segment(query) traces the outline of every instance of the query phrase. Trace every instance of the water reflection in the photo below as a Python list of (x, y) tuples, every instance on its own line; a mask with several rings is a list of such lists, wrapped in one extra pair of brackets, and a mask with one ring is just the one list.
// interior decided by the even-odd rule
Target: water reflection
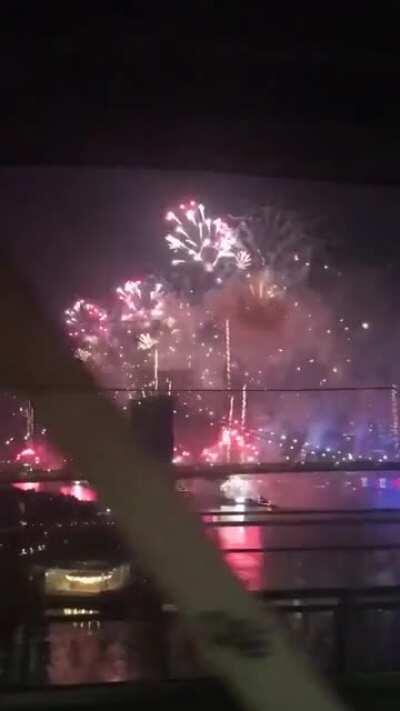
[(60, 492), (62, 495), (71, 496), (75, 497), (78, 501), (87, 502), (93, 502), (97, 501), (97, 495), (94, 489), (84, 482), (76, 481), (71, 484), (67, 484), (61, 487)]
[(107, 682), (116, 682), (143, 677), (143, 671), (133, 653), (129, 654), (130, 648), (128, 633), (129, 629), (126, 624), (117, 622), (100, 624), (97, 620), (70, 624), (60, 623), (52, 623), (48, 631), (47, 642), (49, 649), (49, 659), (47, 669), (49, 684), (71, 684)]
[[(397, 522), (370, 525), (360, 517), (357, 525), (349, 523), (343, 514), (339, 522), (303, 524), (304, 515), (291, 516), (291, 525), (270, 525), (285, 518), (279, 512), (272, 515), (260, 511), (257, 521), (241, 504), (229, 516), (232, 504), (216, 516), (210, 513), (204, 517), (207, 533), (220, 549), (230, 567), (250, 591), (342, 587), (350, 589), (366, 587), (400, 585), (400, 515)], [(23, 633), (2, 635), (0, 642), (0, 677), (4, 684), (10, 681), (11, 660), (16, 660), (12, 672), (13, 682), (51, 685), (130, 681), (168, 676), (178, 678), (201, 674), (194, 648), (179, 620), (175, 618), (163, 623), (132, 619), (127, 615), (121, 620), (92, 619), (83, 621), (49, 620), (39, 628), (25, 628)], [(349, 653), (352, 668), (359, 670), (380, 668), (385, 670), (400, 668), (400, 613), (395, 610), (365, 610), (354, 613), (351, 624), (355, 625)], [(326, 669), (334, 668), (335, 627), (332, 611), (319, 611), (314, 613), (293, 611), (286, 615), (285, 620), (314, 658)], [(20, 483), (21, 488), (52, 491), (74, 496), (81, 501), (93, 501), (97, 496), (86, 482), (77, 481), (60, 484), (49, 482), (31, 485), (27, 482)], [(312, 488), (315, 496), (313, 503), (321, 508), (329, 495), (330, 506), (340, 508), (344, 499), (332, 497), (331, 483), (322, 480)], [(365, 487), (365, 499), (358, 497), (358, 505), (390, 503), (394, 491), (379, 486), (371, 492)], [(269, 499), (285, 501), (284, 491), (289, 496), (289, 481), (269, 479), (264, 493)], [(307, 496), (301, 478), (298, 482), (297, 502), (310, 509), (310, 481)], [(346, 491), (344, 510), (354, 501), (355, 493), (350, 485)], [(376, 546), (371, 550), (349, 550), (351, 546)], [(226, 525), (212, 526), (218, 519)], [(379, 660), (374, 655), (371, 650), (379, 650)], [(21, 665), (20, 659), (30, 660)]]
[(94, 488), (89, 485), (88, 482), (76, 480), (71, 482), (53, 481), (50, 480), (45, 482), (26, 481), (13, 483), (13, 487), (25, 491), (32, 491), (46, 493), (59, 494), (65, 496), (71, 496), (82, 502), (93, 502), (97, 501), (97, 493)]
[[(25, 629), (24, 634), (28, 641), (26, 651), (22, 635), (14, 640), (14, 648), (0, 649), (0, 681), (4, 684), (47, 686), (125, 682), (138, 680), (181, 679), (205, 676), (206, 670), (201, 666), (194, 643), (190, 640), (180, 619), (175, 616), (154, 628), (144, 622), (132, 625), (130, 620), (101, 622), (100, 624), (52, 622), (41, 630)], [(347, 625), (347, 669), (355, 672), (400, 670), (400, 612), (396, 610), (358, 608), (352, 612)], [(299, 611), (281, 612), (282, 624), (288, 627), (298, 644), (324, 672), (336, 672), (338, 663), (337, 648), (337, 630), (334, 611), (329, 610)], [(15, 669), (15, 660), (19, 661), (19, 669)], [(10, 662), (14, 656), (14, 669)]]
[[(264, 563), (265, 557), (263, 554), (248, 552), (233, 552), (224, 554), (227, 562), (237, 576), (243, 583), (248, 590), (255, 591), (260, 590), (263, 584), (264, 572)], [(238, 527), (222, 527), (215, 529), (214, 539), (219, 548), (223, 551), (231, 549), (250, 548), (260, 548), (262, 544), (262, 530), (258, 527), (236, 526)]]
[(272, 522), (264, 520), (264, 525), (248, 524), (255, 519), (247, 515), (247, 525), (227, 525), (224, 515), (225, 526), (211, 527), (217, 517), (207, 517), (209, 526), (206, 530), (211, 538), (222, 551), (227, 562), (237, 576), (250, 591), (268, 589), (274, 590), (285, 589), (324, 588), (355, 588), (400, 585), (400, 517), (393, 523), (370, 523), (362, 519), (352, 523), (343, 518), (340, 523), (331, 520), (324, 523), (301, 524), (301, 517), (291, 517), (282, 525), (283, 519), (275, 516)]
[(139, 679), (159, 677), (162, 667), (162, 656), (155, 640), (154, 632), (161, 631), (152, 629), (149, 623), (137, 621), (105, 621), (92, 620), (81, 622), (50, 622), (45, 637), (47, 648), (46, 671), (47, 683), (53, 685), (132, 681)]

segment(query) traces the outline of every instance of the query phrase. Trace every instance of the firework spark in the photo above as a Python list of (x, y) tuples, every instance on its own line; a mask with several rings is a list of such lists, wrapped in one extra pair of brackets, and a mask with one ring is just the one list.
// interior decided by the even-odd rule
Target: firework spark
[(189, 262), (200, 264), (206, 273), (218, 273), (226, 268), (231, 270), (247, 271), (251, 265), (251, 255), (244, 247), (240, 239), (238, 231), (230, 226), (220, 218), (213, 219), (206, 217), (204, 205), (192, 202), (188, 206), (182, 205), (179, 211), (179, 215), (172, 211), (167, 212), (166, 218), (173, 226), (173, 233), (167, 234), (165, 238), (170, 249), (176, 256), (172, 260), (172, 265), (184, 265)]
[(159, 389), (159, 353), (157, 348), (154, 348), (154, 387), (156, 391)]
[(201, 457), (206, 463), (211, 465), (219, 463), (229, 463), (233, 461), (237, 463), (252, 463), (256, 462), (259, 456), (259, 449), (255, 443), (250, 432), (235, 425), (231, 427), (223, 427), (220, 432), (219, 437), (215, 445), (204, 449), (202, 453)]
[(158, 339), (153, 337), (148, 333), (143, 333), (145, 334), (140, 334), (138, 344), (138, 349), (141, 350), (149, 350), (153, 348), (158, 343)]
[(116, 293), (123, 306), (120, 318), (121, 321), (133, 322), (147, 328), (155, 321), (161, 321), (165, 315), (165, 291), (162, 283), (151, 279), (148, 280), (126, 281), (123, 285), (116, 287)]
[[(324, 445), (308, 435), (311, 421), (304, 404), (292, 398), (288, 414), (281, 402), (269, 407), (269, 395), (255, 401), (251, 393), (253, 388), (278, 387), (286, 384), (315, 387), (342, 383), (351, 369), (353, 332), (369, 336), (370, 322), (360, 319), (353, 324), (343, 317), (337, 319), (307, 284), (311, 254), (307, 239), (294, 221), (267, 210), (260, 222), (244, 218), (209, 218), (203, 204), (192, 202), (166, 214), (172, 230), (165, 239), (173, 255), (172, 265), (178, 267), (190, 288), (175, 288), (151, 276), (127, 281), (116, 287), (105, 308), (80, 299), (66, 313), (66, 325), (78, 357), (92, 367), (104, 385), (128, 388), (129, 396), (120, 396), (118, 401), (127, 409), (127, 398), (136, 397), (150, 389), (166, 389), (171, 396), (183, 386), (176, 412), (178, 446), (185, 452), (192, 451), (191, 433), (204, 427), (206, 447), (192, 442), (206, 462), (251, 462), (262, 456), (288, 461), (308, 461), (314, 457), (331, 458), (339, 462), (351, 454), (350, 450), (328, 444)], [(235, 421), (232, 382), (242, 389), (239, 422)], [(262, 237), (263, 251), (257, 248), (253, 227), (259, 225), (264, 231)], [(218, 400), (206, 390), (230, 389), (228, 401), (222, 394)], [(292, 438), (293, 420), (304, 425), (304, 433)], [(321, 271), (332, 277), (334, 270), (325, 263)], [(279, 420), (271, 431), (271, 420)], [(392, 402), (392, 421), (395, 416)]]
[(78, 345), (75, 351), (75, 355), (85, 362), (101, 358), (100, 354), (109, 336), (108, 315), (107, 311), (97, 305), (79, 298), (70, 308), (65, 310), (66, 323), (69, 335)]

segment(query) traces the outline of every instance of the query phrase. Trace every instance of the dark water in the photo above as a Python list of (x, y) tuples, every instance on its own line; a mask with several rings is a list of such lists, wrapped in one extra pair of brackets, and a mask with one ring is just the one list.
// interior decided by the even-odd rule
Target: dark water
[[(256, 517), (238, 508), (220, 511), (216, 517), (210, 513), (204, 517), (207, 534), (221, 550), (233, 571), (249, 590), (304, 590), (342, 587), (348, 589), (400, 585), (400, 499), (398, 475), (341, 475), (335, 474), (267, 477), (259, 479), (260, 492), (281, 507), (303, 510), (294, 515), (258, 513)], [(201, 673), (200, 665), (178, 617), (170, 614), (157, 621), (148, 620), (139, 610), (132, 610), (129, 616), (121, 614), (121, 619), (90, 618), (82, 620), (49, 618), (34, 625), (15, 624), (3, 629), (0, 639), (0, 684), (35, 685), (74, 684), (185, 677)], [(354, 611), (347, 623), (349, 640), (346, 663), (354, 670), (385, 670), (400, 669), (400, 611), (378, 606), (374, 609)], [(295, 610), (285, 615), (285, 620), (300, 643), (325, 670), (336, 668), (336, 634), (334, 613), (330, 609), (311, 612)], [(76, 482), (66, 492), (84, 500), (93, 498), (95, 492)], [(308, 509), (326, 510), (323, 514), (305, 514)], [(337, 509), (340, 513), (326, 513), (327, 509)], [(391, 512), (379, 512), (378, 509), (395, 509)], [(361, 509), (369, 509), (370, 513), (361, 513)], [(215, 527), (213, 523), (226, 524)]]
[[(340, 522), (332, 515), (325, 515), (320, 523), (311, 525), (302, 522), (304, 516), (290, 517), (291, 525), (281, 525), (284, 517), (279, 515), (273, 519), (274, 525), (245, 525), (255, 518), (235, 510), (234, 525), (207, 529), (208, 534), (225, 553), (228, 564), (250, 590), (295, 588), (301, 589), (339, 587), (354, 588), (400, 584), (400, 515), (391, 515), (391, 522), (383, 522), (381, 514), (353, 517), (350, 524), (342, 514)], [(165, 615), (164, 622), (139, 619), (134, 610), (132, 617), (119, 620), (91, 619), (82, 620), (50, 619), (35, 625), (17, 625), (2, 642), (0, 654), (0, 672), (2, 684), (54, 685), (107, 682), (112, 683), (130, 680), (186, 677), (202, 672), (177, 615)], [(350, 665), (356, 669), (400, 669), (400, 611), (389, 609), (357, 611), (349, 622), (354, 627), (349, 650)], [(291, 612), (285, 619), (294, 634), (323, 668), (335, 667), (335, 634), (333, 613), (329, 610), (316, 612)], [(262, 547), (286, 549), (273, 552), (228, 552), (228, 549), (253, 549)], [(399, 546), (399, 549), (350, 550), (348, 546)], [(294, 550), (321, 546), (324, 550)], [(260, 514), (258, 524), (265, 522), (265, 514)], [(224, 512), (219, 521), (227, 521)], [(336, 545), (341, 550), (331, 550)]]
[[(276, 517), (274, 526), (240, 525), (219, 527), (209, 532), (220, 548), (225, 552), (226, 560), (237, 575), (250, 590), (278, 589), (326, 588), (339, 587), (354, 588), (400, 584), (400, 515), (384, 517), (392, 523), (379, 523), (380, 518), (372, 519), (367, 523), (360, 523), (360, 518), (351, 516), (352, 524), (345, 520), (340, 523), (329, 521), (329, 517), (320, 516), (321, 524), (313, 522), (301, 526), (299, 520), (293, 520), (288, 524), (280, 517)], [(252, 552), (261, 548), (267, 548), (268, 552)]]

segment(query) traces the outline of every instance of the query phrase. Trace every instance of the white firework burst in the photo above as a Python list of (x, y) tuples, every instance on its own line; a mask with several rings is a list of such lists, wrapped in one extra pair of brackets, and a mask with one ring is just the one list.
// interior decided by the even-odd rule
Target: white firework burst
[(98, 354), (98, 350), (108, 341), (109, 333), (109, 319), (107, 311), (97, 305), (80, 298), (69, 308), (65, 312), (66, 321), (69, 336), (78, 344), (75, 354), (77, 358), (85, 362), (95, 358)]
[(169, 211), (166, 216), (167, 221), (174, 225), (173, 232), (166, 235), (166, 240), (171, 251), (178, 255), (171, 260), (173, 265), (183, 265), (189, 262), (199, 263), (203, 268), (205, 272), (214, 273), (229, 266), (231, 269), (246, 270), (251, 267), (251, 256), (240, 240), (238, 230), (230, 227), (226, 222), (219, 218), (212, 219), (206, 216), (204, 206), (192, 201), (189, 206), (181, 205), (179, 217), (174, 211)]
[(140, 334), (138, 342), (138, 349), (141, 350), (146, 350), (144, 351), (150, 350), (155, 346), (158, 344), (158, 339), (152, 336), (151, 334), (147, 333), (142, 333), (144, 334)]
[(121, 286), (117, 287), (116, 293), (123, 306), (120, 318), (122, 321), (135, 322), (146, 328), (155, 321), (161, 321), (165, 315), (165, 292), (162, 283), (148, 278), (147, 280), (127, 281)]

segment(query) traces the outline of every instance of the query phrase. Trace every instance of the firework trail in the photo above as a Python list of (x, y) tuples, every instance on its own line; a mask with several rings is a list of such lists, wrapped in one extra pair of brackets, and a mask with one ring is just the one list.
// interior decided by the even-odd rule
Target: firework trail
[(229, 390), (231, 387), (231, 346), (230, 327), (230, 323), (229, 319), (225, 319), (225, 345), (226, 353), (225, 351), (226, 374), (226, 385)]
[(247, 386), (245, 383), (242, 388), (242, 394), (241, 415), (241, 427), (244, 428), (246, 424), (247, 408)]
[(391, 392), (392, 421), (392, 426), (395, 455), (397, 456), (399, 452), (400, 442), (399, 418), (398, 405), (398, 390), (396, 385), (392, 385)]
[(157, 392), (159, 388), (159, 355), (158, 348), (154, 348), (154, 388)]
[(250, 464), (257, 461), (259, 456), (259, 449), (251, 433), (236, 426), (230, 427), (222, 427), (218, 440), (213, 446), (204, 449), (201, 455), (201, 459), (208, 464), (227, 463), (233, 462)]
[(159, 342), (157, 338), (155, 338), (148, 333), (144, 333), (139, 335), (138, 342), (138, 349), (141, 350), (148, 351), (146, 350), (151, 350)]
[(233, 423), (234, 409), (235, 398), (232, 394), (229, 398), (229, 402), (228, 419), (228, 424), (229, 428), (231, 428)]

